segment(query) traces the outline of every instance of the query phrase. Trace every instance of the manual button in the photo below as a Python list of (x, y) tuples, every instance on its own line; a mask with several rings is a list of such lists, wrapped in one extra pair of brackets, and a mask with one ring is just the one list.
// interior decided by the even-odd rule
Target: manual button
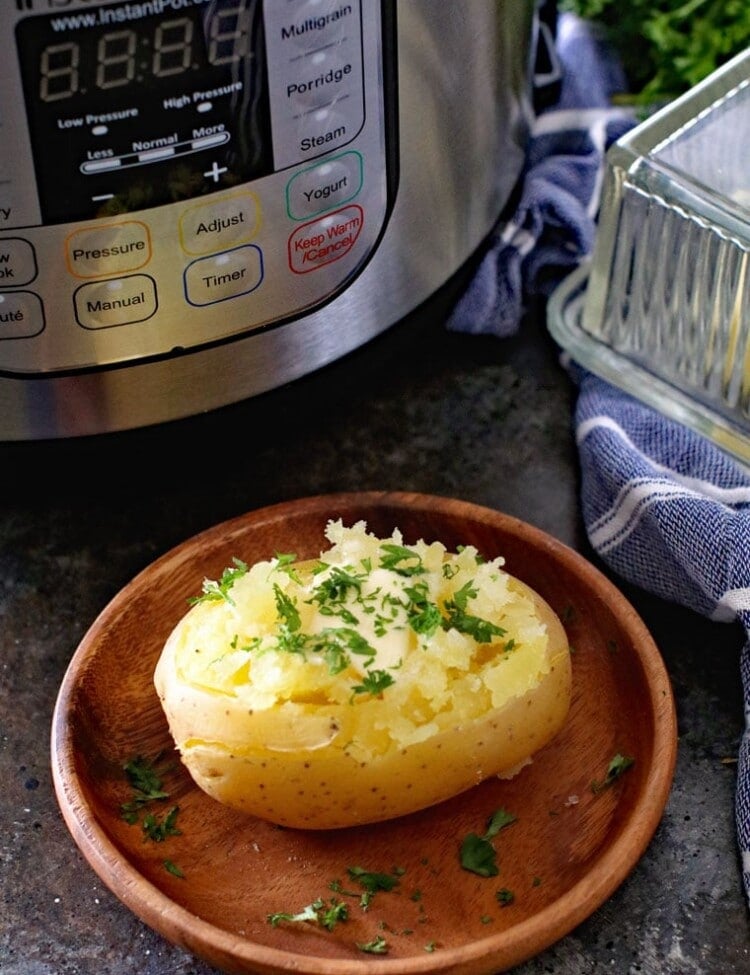
[(146, 265), (151, 260), (151, 243), (148, 227), (140, 221), (128, 221), (120, 223), (79, 230), (71, 233), (65, 241), (67, 268), (73, 276), (84, 278), (111, 276), (137, 270)]
[(138, 274), (131, 276), (83, 285), (78, 288), (74, 295), (74, 304), (77, 321), (84, 328), (95, 329), (139, 323), (153, 316), (157, 309), (156, 284), (149, 275)]

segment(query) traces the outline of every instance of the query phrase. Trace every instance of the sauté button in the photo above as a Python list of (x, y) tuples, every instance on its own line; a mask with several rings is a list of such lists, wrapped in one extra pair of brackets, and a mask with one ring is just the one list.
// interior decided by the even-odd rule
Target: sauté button
[(32, 337), (41, 333), (45, 326), (44, 312), (41, 300), (37, 295), (31, 292), (20, 291), (0, 294), (0, 339), (15, 339)]

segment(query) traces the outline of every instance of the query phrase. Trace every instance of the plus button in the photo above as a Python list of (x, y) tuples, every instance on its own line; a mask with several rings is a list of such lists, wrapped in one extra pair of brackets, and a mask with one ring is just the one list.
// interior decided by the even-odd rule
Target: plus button
[(227, 171), (227, 167), (220, 167), (215, 160), (210, 169), (203, 174), (205, 177), (212, 178), (214, 182), (218, 182), (220, 176)]

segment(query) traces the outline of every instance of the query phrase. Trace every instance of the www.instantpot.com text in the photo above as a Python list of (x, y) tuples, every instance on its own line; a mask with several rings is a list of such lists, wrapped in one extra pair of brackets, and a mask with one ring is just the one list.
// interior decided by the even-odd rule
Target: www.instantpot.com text
[(106, 25), (117, 25), (146, 17), (184, 10), (188, 8), (206, 5), (211, 0), (142, 0), (138, 2), (133, 1), (114, 6), (100, 7), (93, 11), (67, 14), (54, 18), (50, 21), (53, 30), (57, 32), (90, 28)]

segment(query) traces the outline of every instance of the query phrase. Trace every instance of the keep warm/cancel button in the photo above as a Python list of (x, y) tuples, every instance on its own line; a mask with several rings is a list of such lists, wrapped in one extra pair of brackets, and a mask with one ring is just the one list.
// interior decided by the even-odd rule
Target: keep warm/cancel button
[(75, 312), (78, 323), (85, 328), (96, 329), (138, 323), (150, 318), (157, 310), (156, 282), (149, 276), (141, 274), (83, 285), (77, 289), (74, 295)]

